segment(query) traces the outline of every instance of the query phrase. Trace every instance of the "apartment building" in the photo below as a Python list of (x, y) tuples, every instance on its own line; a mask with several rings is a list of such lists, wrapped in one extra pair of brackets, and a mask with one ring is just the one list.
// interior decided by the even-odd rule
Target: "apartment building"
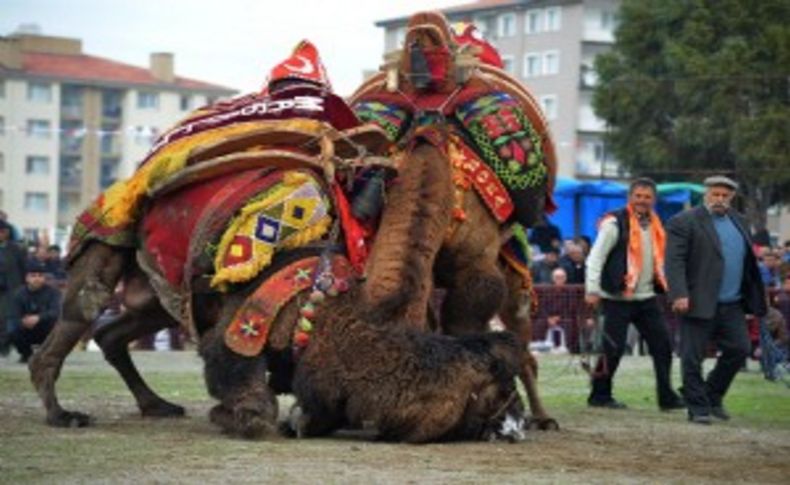
[(47, 230), (50, 240), (63, 241), (75, 216), (116, 179), (129, 176), (145, 155), (158, 134), (196, 108), (220, 98), (236, 94), (233, 89), (179, 76), (174, 73), (174, 55), (167, 53), (152, 53), (148, 69), (82, 53), (81, 41), (77, 39), (26, 34), (0, 37), (0, 209), (9, 214), (9, 219), (30, 237)]
[[(620, 0), (480, 0), (475, 2), (448, 8), (443, 11), (450, 22), (473, 22), (478, 29), (499, 51), (505, 64), (505, 69), (528, 86), (540, 103), (548, 120), (555, 140), (559, 162), (558, 175), (585, 178), (617, 175), (618, 166), (606, 149), (602, 137), (606, 129), (605, 123), (595, 116), (591, 105), (592, 89), (595, 85), (594, 59), (597, 55), (610, 49), (614, 39), (614, 32)], [(407, 17), (377, 21), (375, 25), (384, 29), (386, 52), (402, 48)]]

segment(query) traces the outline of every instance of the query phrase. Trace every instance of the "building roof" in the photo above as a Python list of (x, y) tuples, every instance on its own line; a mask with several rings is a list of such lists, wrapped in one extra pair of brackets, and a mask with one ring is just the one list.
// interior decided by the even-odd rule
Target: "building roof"
[(154, 77), (150, 70), (104, 58), (83, 54), (59, 54), (32, 52), (23, 52), (21, 69), (11, 69), (7, 72), (16, 71), (29, 76), (53, 78), (71, 81), (78, 81), (127, 85), (148, 86), (160, 88), (167, 87), (186, 90), (203, 90), (233, 93), (238, 90), (184, 77), (176, 76), (174, 83), (167, 83)]
[[(488, 10), (498, 9), (506, 7), (524, 4), (529, 2), (529, 0), (477, 0), (473, 2), (447, 7), (441, 10), (444, 14), (451, 15), (457, 15), (467, 13), (471, 13)], [(391, 24), (398, 23), (405, 23), (409, 17), (405, 16), (377, 21), (375, 24), (378, 27), (384, 27)]]

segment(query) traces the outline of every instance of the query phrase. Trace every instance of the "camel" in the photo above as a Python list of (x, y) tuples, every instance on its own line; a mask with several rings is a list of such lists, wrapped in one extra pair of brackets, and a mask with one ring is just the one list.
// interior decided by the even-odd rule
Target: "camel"
[(366, 320), (365, 311), (358, 306), (360, 286), (332, 301), (333, 311), (323, 313), (317, 317), (315, 335), (296, 366), (293, 389), (297, 402), (290, 420), (294, 433), (301, 438), (323, 436), (342, 428), (375, 428), (379, 440), (415, 443), (460, 440), (499, 440), (520, 441), (524, 439), (524, 408), (516, 390), (515, 377), (523, 361), (523, 350), (510, 333), (502, 332), (453, 337), (419, 331), (395, 322), (372, 322)]
[[(162, 135), (176, 141), (154, 150), (138, 171), (117, 190), (109, 189), (81, 217), (80, 231), (75, 231), (68, 267), (68, 279), (60, 320), (30, 362), (31, 379), (45, 407), (47, 424), (60, 427), (86, 427), (93, 421), (87, 414), (62, 408), (54, 390), (65, 359), (107, 305), (121, 283), (123, 314), (97, 330), (94, 337), (109, 363), (117, 370), (136, 400), (142, 416), (171, 417), (184, 415), (184, 408), (163, 399), (147, 385), (135, 367), (128, 350), (129, 342), (166, 327), (185, 326), (199, 342), (209, 393), (221, 402), (211, 410), (210, 418), (230, 434), (256, 438), (276, 431), (277, 404), (275, 393), (289, 391), (291, 366), (290, 355), (300, 311), (310, 296), (315, 279), (325, 273), (331, 276), (354, 274), (341, 236), (350, 237), (340, 220), (341, 203), (337, 180), (347, 180), (368, 166), (389, 167), (387, 140), (376, 127), (344, 127), (341, 131), (323, 120), (266, 118), (266, 105), (297, 106), (308, 101), (347, 110), (343, 119), (357, 120), (342, 100), (320, 88), (302, 83), (282, 88), (276, 95), (269, 93), (247, 96), (200, 110)], [(236, 254), (232, 244), (208, 260), (205, 253), (227, 239), (236, 244), (228, 220), (238, 221), (248, 206), (273, 191), (295, 193), (306, 188), (313, 201), (304, 207), (292, 202), (292, 220), (320, 210), (321, 232), (309, 225), (291, 234), (300, 243), (278, 248), (261, 270), (248, 264), (241, 273), (228, 272), (225, 280), (213, 283), (229, 266), (228, 259)], [(266, 314), (268, 328), (257, 320), (251, 323), (243, 319), (260, 317), (256, 310), (266, 299), (260, 295), (298, 272), (299, 281), (280, 293), (277, 308)], [(124, 223), (116, 227), (102, 222), (109, 213)], [(184, 157), (183, 167), (169, 172), (176, 157)], [(242, 118), (236, 125), (227, 123), (234, 116)], [(180, 238), (181, 244), (173, 247), (170, 238)], [(195, 200), (212, 202), (196, 208)], [(185, 132), (197, 139), (177, 138)], [(118, 210), (125, 202), (129, 211)]]
[[(398, 181), (387, 194), (388, 202), (404, 209), (384, 213), (378, 239), (367, 267), (368, 284), (363, 294), (366, 306), (381, 319), (421, 323), (434, 287), (447, 289), (440, 313), (440, 327), (448, 336), (485, 332), (492, 317), (498, 313), (507, 330), (515, 334), (526, 349), (531, 340), (530, 297), (531, 281), (524, 265), (514, 264), (502, 248), (512, 239), (514, 222), (526, 227), (535, 222), (548, 206), (557, 162), (547, 124), (534, 100), (522, 85), (501, 70), (482, 61), (498, 55), (493, 49), (480, 53), (481, 45), (460, 44), (440, 12), (421, 12), (409, 18), (404, 50), (386, 56), (383, 70), (364, 83), (349, 99), (360, 118), (380, 125), (401, 148)], [(532, 413), (531, 427), (556, 430), (558, 426), (545, 410), (536, 388), (537, 363), (528, 352), (527, 362), (519, 374), (527, 393)], [(508, 145), (496, 147), (487, 140), (486, 123), (494, 121), (492, 130), (511, 137)], [(477, 114), (486, 111), (491, 104), (499, 113), (482, 120)], [(426, 140), (420, 151), (407, 149), (418, 140)], [(526, 154), (522, 160), (515, 160), (518, 152)]]

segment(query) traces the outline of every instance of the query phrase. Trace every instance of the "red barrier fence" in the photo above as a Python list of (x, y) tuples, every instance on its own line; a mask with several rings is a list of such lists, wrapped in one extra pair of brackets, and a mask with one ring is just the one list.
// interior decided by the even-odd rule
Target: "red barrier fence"
[[(576, 353), (580, 351), (582, 347), (587, 348), (588, 343), (584, 339), (588, 333), (585, 325), (588, 319), (596, 318), (596, 314), (587, 307), (584, 302), (584, 285), (576, 285), (554, 286), (550, 285), (534, 285), (538, 299), (538, 311), (533, 320), (533, 341), (545, 341), (551, 315), (558, 316), (559, 320), (557, 324), (562, 328), (565, 334), (567, 348), (571, 352)], [(659, 303), (664, 309), (664, 317), (676, 348), (677, 344), (679, 319), (671, 310), (671, 306), (664, 295), (658, 295)], [(769, 293), (770, 300), (777, 303), (777, 307), (783, 314), (786, 320), (790, 322), (790, 295), (784, 294), (772, 289)]]

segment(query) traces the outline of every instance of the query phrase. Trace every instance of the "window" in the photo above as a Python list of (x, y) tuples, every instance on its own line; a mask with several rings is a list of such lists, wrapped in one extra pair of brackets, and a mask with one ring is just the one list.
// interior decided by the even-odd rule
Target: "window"
[(473, 18), (473, 23), (481, 35), (486, 39), (490, 40), (493, 35), (496, 34), (497, 28), (497, 17), (490, 15), (482, 16)]
[(511, 37), (515, 35), (516, 27), (516, 19), (515, 14), (511, 13), (499, 15), (498, 21), (499, 23), (498, 29), (498, 33), (499, 37)]
[(102, 190), (103, 190), (110, 186), (118, 179), (119, 165), (119, 160), (115, 158), (104, 158), (101, 160), (100, 175), (100, 185)]
[(51, 103), (52, 93), (51, 86), (49, 83), (35, 82), (29, 82), (28, 84), (27, 97), (28, 101), (40, 103)]
[(556, 119), (557, 115), (557, 99), (556, 95), (545, 95), (540, 97), (540, 104), (545, 117), (549, 120)]
[(515, 62), (513, 56), (502, 56), (503, 66), (503, 70), (511, 74), (515, 74)]
[(26, 156), (26, 173), (30, 175), (49, 175), (49, 158), (45, 156)]
[(559, 31), (561, 28), (561, 7), (551, 7), (545, 9), (546, 21), (546, 31)]
[(141, 91), (137, 93), (137, 107), (140, 109), (157, 109), (159, 105), (159, 98), (158, 93), (148, 92)]
[(63, 86), (61, 89), (61, 109), (62, 117), (81, 118), (83, 115), (83, 91), (80, 87), (74, 86)]
[(180, 108), (182, 111), (186, 111), (191, 109), (192, 105), (192, 97), (189, 95), (181, 95), (180, 98)]
[(404, 27), (400, 27), (396, 29), (395, 34), (395, 49), (402, 48), (405, 40), (406, 34), (406, 28)]
[(529, 34), (533, 34), (541, 32), (542, 28), (541, 22), (542, 18), (542, 11), (538, 9), (534, 9), (526, 11), (525, 20), (525, 33)]
[(558, 74), (559, 70), (559, 53), (556, 51), (549, 51), (544, 53), (543, 58), (543, 67), (545, 75), (551, 75)]
[(102, 116), (106, 118), (120, 118), (122, 114), (122, 91), (106, 89), (102, 91)]
[(62, 191), (59, 193), (58, 206), (58, 211), (63, 214), (67, 214), (73, 217), (73, 213), (79, 210), (81, 206), (81, 196), (79, 192), (66, 192)]
[(535, 77), (541, 75), (542, 69), (541, 55), (536, 53), (525, 54), (524, 77)]
[(49, 195), (44, 192), (26, 192), (24, 195), (24, 209), (33, 212), (47, 212), (49, 209)]
[(27, 135), (30, 137), (45, 139), (50, 138), (51, 134), (50, 121), (48, 120), (27, 120)]
[(81, 186), (82, 174), (82, 162), (80, 157), (72, 156), (61, 157), (60, 164), (60, 178), (59, 183), (61, 187), (68, 188), (78, 188)]

